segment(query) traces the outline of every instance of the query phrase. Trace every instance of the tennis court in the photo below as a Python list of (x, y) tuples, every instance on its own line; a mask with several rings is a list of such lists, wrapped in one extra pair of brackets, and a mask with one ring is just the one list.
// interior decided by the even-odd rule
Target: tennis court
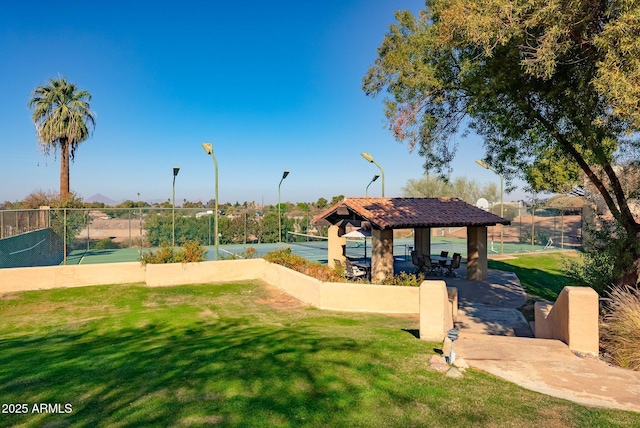
[[(240, 258), (246, 249), (251, 248), (256, 249), (257, 257), (261, 257), (274, 250), (290, 247), (293, 253), (301, 256), (309, 260), (327, 263), (327, 238), (321, 239), (309, 237), (309, 241), (251, 244), (238, 244), (220, 245), (220, 257), (224, 259), (236, 257)], [(76, 250), (67, 256), (67, 264), (89, 264), (139, 261), (140, 248), (126, 248), (124, 249), (89, 250)], [(431, 251), (434, 255), (444, 251), (459, 253), (465, 258), (467, 254), (467, 243), (465, 238), (452, 238), (432, 237), (431, 244)], [(539, 252), (553, 250), (558, 248), (522, 243), (504, 243), (504, 254)], [(393, 253), (395, 258), (410, 260), (410, 252), (413, 248), (414, 243), (413, 238), (394, 238), (394, 249)], [(356, 259), (365, 258), (365, 239), (358, 240), (348, 240), (346, 251), (348, 257)], [(500, 253), (500, 242), (490, 242), (488, 244), (488, 255)], [(215, 260), (215, 246), (205, 246), (207, 253), (207, 260)], [(366, 257), (371, 258), (371, 240), (366, 238)], [(142, 248), (143, 253), (157, 249)], [(295, 239), (306, 239), (303, 234)]]

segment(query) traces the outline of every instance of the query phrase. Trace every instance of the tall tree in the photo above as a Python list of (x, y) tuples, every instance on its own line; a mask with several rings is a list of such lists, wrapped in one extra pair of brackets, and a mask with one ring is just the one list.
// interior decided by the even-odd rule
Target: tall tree
[(74, 160), (76, 150), (79, 144), (87, 139), (95, 126), (95, 115), (90, 109), (89, 103), (92, 97), (86, 90), (78, 90), (75, 84), (69, 83), (63, 76), (56, 79), (50, 79), (48, 84), (35, 88), (31, 94), (31, 98), (28, 104), (29, 108), (33, 109), (32, 118), (36, 129), (37, 139), (46, 155), (60, 151), (60, 198), (64, 200), (70, 196), (69, 172), (69, 162)]
[[(407, 11), (396, 12), (397, 23), (391, 26), (378, 51), (378, 57), (364, 78), (363, 89), (370, 97), (386, 92), (385, 109), (390, 129), (398, 140), (407, 142), (425, 156), (425, 168), (443, 174), (451, 157), (450, 137), (458, 132), (471, 130), (483, 137), (486, 150), (485, 161), (502, 173), (508, 181), (516, 176), (525, 177), (536, 190), (561, 186), (563, 181), (576, 179), (575, 171), (581, 171), (594, 185), (623, 231), (626, 251), (617, 261), (620, 282), (636, 284), (640, 270), (640, 226), (631, 213), (623, 187), (613, 165), (630, 160), (618, 158), (640, 147), (640, 60), (640, 8), (637, 0), (552, 0), (524, 2), (512, 0), (428, 0), (417, 18)], [(567, 175), (559, 179), (552, 167), (559, 165)], [(555, 184), (547, 179), (555, 175)]]

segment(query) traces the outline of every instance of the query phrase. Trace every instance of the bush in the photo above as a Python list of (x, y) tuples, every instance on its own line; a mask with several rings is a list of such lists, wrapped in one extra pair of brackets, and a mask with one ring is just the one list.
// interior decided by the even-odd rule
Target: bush
[(175, 250), (171, 247), (167, 245), (164, 245), (154, 253), (153, 251), (146, 252), (141, 254), (140, 260), (143, 265), (150, 264), (179, 263), (200, 262), (206, 260), (206, 249), (196, 241), (188, 241), (183, 244), (182, 248)]
[(628, 286), (614, 286), (608, 294), (608, 311), (602, 321), (602, 347), (612, 362), (621, 367), (640, 371), (640, 289)]
[(99, 250), (110, 249), (117, 249), (121, 248), (120, 244), (111, 240), (110, 238), (105, 238), (89, 245), (93, 249)]
[(398, 275), (394, 275), (385, 279), (380, 283), (383, 285), (404, 286), (419, 287), (425, 279), (425, 277), (423, 273), (415, 274), (402, 272)]
[(265, 259), (270, 262), (278, 264), (312, 277), (325, 282), (337, 282), (343, 280), (340, 274), (337, 270), (333, 269), (326, 265), (323, 265), (317, 262), (313, 262), (292, 253), (290, 248), (286, 248), (273, 251), (265, 255)]

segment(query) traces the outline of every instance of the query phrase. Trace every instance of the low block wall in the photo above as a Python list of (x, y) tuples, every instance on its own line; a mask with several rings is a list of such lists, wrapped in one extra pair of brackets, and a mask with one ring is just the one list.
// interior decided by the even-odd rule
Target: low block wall
[(9, 292), (67, 287), (75, 287), (97, 285), (134, 283), (145, 282), (146, 276), (145, 268), (138, 262), (127, 262), (129, 263), (53, 266), (29, 267), (0, 269), (0, 292)]
[(432, 281), (424, 281), (419, 288), (420, 320), (420, 339), (430, 341), (440, 341), (444, 340), (447, 331), (453, 328), (454, 317), (454, 313), (457, 313), (457, 292), (452, 289), (448, 289), (445, 282), (441, 280), (436, 280)]
[(534, 307), (535, 313), (535, 338), (557, 339), (566, 343), (571, 350), (597, 355), (599, 351), (598, 302), (598, 295), (593, 289), (585, 287), (577, 287), (567, 286), (561, 292), (553, 305), (537, 302)]
[(249, 281), (262, 278), (264, 267), (267, 262), (263, 259), (250, 259), (248, 260), (232, 260), (210, 261), (195, 263), (146, 264), (146, 276), (144, 280), (148, 286), (154, 287), (170, 286), (218, 282)]
[(263, 259), (212, 261), (196, 263), (150, 264), (143, 266), (138, 262), (102, 264), (56, 266), (0, 269), (0, 292), (8, 292), (68, 287), (115, 284), (144, 283), (151, 287), (173, 286), (186, 284), (262, 280), (278, 288), (304, 302), (321, 309), (363, 312), (396, 313), (419, 313), (419, 289), (415, 287), (383, 286), (379, 285), (350, 283), (325, 283), (279, 265), (267, 262)]

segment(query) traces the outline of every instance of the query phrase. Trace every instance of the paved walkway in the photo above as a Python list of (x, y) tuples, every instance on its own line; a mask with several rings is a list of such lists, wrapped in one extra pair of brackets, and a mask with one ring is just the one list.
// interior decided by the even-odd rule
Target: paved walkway
[[(471, 367), (482, 370), (531, 390), (586, 405), (640, 412), (640, 373), (610, 366), (596, 357), (575, 355), (561, 340), (534, 339), (532, 331), (523, 315), (517, 309), (526, 303), (526, 294), (515, 274), (490, 270), (487, 282), (465, 280), (466, 272), (464, 264), (458, 271), (459, 278), (443, 278), (447, 284), (458, 288), (460, 306), (456, 326), (460, 332), (460, 338), (454, 344), (457, 357), (463, 357)], [(410, 271), (411, 267), (401, 262), (397, 268)]]

